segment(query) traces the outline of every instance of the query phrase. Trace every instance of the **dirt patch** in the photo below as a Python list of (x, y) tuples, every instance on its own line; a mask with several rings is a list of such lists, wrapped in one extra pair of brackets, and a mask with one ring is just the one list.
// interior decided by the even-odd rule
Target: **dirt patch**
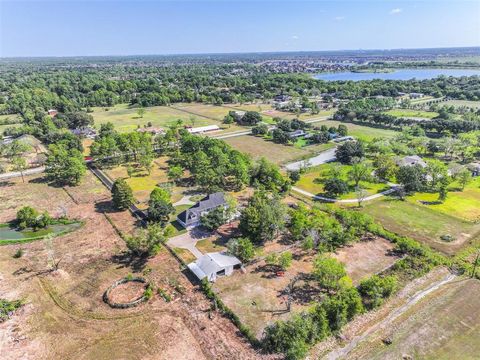
[(332, 256), (344, 264), (346, 268), (347, 274), (351, 277), (355, 284), (359, 283), (361, 279), (380, 272), (391, 266), (398, 260), (398, 256), (394, 255), (392, 252), (394, 245), (390, 242), (382, 238), (376, 237), (372, 240), (361, 241), (345, 247), (341, 248), (334, 254)]
[(138, 282), (128, 282), (119, 285), (110, 291), (109, 298), (112, 303), (118, 303), (122, 304), (127, 303), (134, 301), (143, 296), (145, 289), (145, 284)]

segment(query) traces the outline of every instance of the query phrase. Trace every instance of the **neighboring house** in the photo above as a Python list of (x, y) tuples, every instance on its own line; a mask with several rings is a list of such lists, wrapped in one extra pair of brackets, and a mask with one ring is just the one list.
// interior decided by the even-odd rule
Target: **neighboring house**
[(338, 134), (334, 134), (335, 136), (334, 138), (333, 136), (333, 141), (337, 143), (348, 141), (353, 141), (355, 137), (349, 136), (338, 137)]
[(289, 138), (291, 139), (295, 139), (301, 137), (303, 137), (308, 134), (304, 131), (300, 129), (288, 133)]
[(409, 95), (411, 99), (416, 99), (423, 98), (425, 95), (422, 93), (417, 93), (413, 92), (409, 94)]
[(428, 165), (423, 161), (423, 159), (422, 158), (416, 155), (412, 155), (414, 156), (407, 156), (397, 161), (397, 165), (400, 166), (410, 166), (419, 165), (424, 168)]
[(54, 117), (58, 114), (58, 111), (55, 109), (49, 109), (48, 111), (48, 115)]
[(192, 134), (203, 133), (207, 132), (216, 131), (220, 130), (219, 126), (215, 125), (207, 125), (209, 126), (205, 126), (193, 128), (187, 128), (187, 131)]
[(201, 280), (206, 278), (211, 282), (215, 282), (218, 276), (229, 276), (233, 273), (234, 269), (239, 269), (242, 265), (241, 261), (237, 258), (225, 252), (217, 252), (215, 253), (208, 253), (202, 256), (194, 262), (188, 264), (188, 268)]
[(480, 162), (475, 162), (468, 164), (467, 167), (471, 172), (473, 177), (475, 177), (480, 176)]
[(77, 136), (93, 139), (97, 136), (96, 130), (90, 127), (81, 127), (83, 128), (78, 128), (70, 130), (72, 134), (76, 135)]
[(245, 111), (240, 111), (236, 110), (238, 111), (233, 111), (233, 115), (235, 119), (235, 121), (239, 121), (243, 118), (246, 113)]
[(227, 208), (227, 203), (225, 199), (224, 193), (220, 192), (210, 194), (205, 197), (190, 208), (182, 212), (177, 216), (177, 220), (183, 227), (188, 228), (192, 228), (200, 225), (202, 216), (208, 214), (212, 210), (217, 208), (221, 206)]
[(287, 102), (291, 100), (293, 98), (289, 95), (283, 94), (279, 94), (274, 97), (274, 101), (277, 102)]

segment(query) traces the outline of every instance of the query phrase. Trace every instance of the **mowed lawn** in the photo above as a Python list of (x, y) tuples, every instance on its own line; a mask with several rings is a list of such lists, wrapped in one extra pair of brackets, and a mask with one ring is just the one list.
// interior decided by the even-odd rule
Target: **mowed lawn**
[[(365, 204), (364, 211), (370, 214), (386, 228), (399, 234), (411, 237), (427, 244), (432, 247), (449, 255), (453, 255), (465, 245), (469, 241), (480, 235), (480, 224), (475, 224), (435, 210), (429, 207), (418, 204), (407, 200), (403, 201), (388, 197), (382, 198)], [(453, 236), (456, 240), (449, 242), (440, 239), (440, 237), (447, 234)]]
[[(476, 177), (471, 183), (467, 185), (463, 191), (460, 191), (458, 184), (454, 183), (449, 186), (449, 191), (446, 200), (442, 203), (435, 203), (438, 199), (438, 193), (418, 193), (408, 198), (408, 201), (418, 204), (443, 213), (457, 217), (461, 219), (473, 222), (480, 222), (480, 177)], [(428, 204), (432, 202), (434, 204)]]
[(392, 138), (396, 136), (399, 132), (392, 130), (378, 128), (365, 126), (337, 121), (329, 120), (325, 121), (321, 121), (314, 124), (317, 126), (325, 125), (328, 127), (337, 127), (341, 124), (347, 126), (348, 134), (362, 140), (369, 141), (375, 138)]
[(299, 147), (292, 145), (286, 145), (278, 144), (260, 137), (258, 137), (251, 135), (246, 135), (223, 139), (234, 148), (249, 155), (254, 159), (258, 159), (264, 157), (268, 160), (276, 164), (282, 164), (303, 158), (307, 158), (314, 155), (314, 154), (332, 147), (332, 144), (311, 145), (303, 147)]
[(100, 107), (93, 108), (93, 115), (95, 123), (99, 127), (102, 123), (112, 122), (118, 132), (129, 132), (135, 130), (138, 126), (142, 127), (146, 125), (150, 122), (154, 127), (166, 127), (175, 123), (179, 120), (182, 120), (184, 124), (196, 127), (215, 124), (220, 125), (218, 121), (213, 120), (200, 115), (193, 115), (176, 109), (172, 107), (162, 106), (157, 106), (145, 108), (145, 113), (142, 118), (137, 113), (138, 108), (132, 108), (125, 104), (121, 104), (108, 108), (109, 110), (105, 111), (106, 108)]
[(437, 117), (439, 114), (436, 112), (432, 112), (419, 110), (409, 109), (391, 109), (393, 110), (386, 111), (383, 113), (397, 117), (414, 118), (422, 118), (431, 119)]
[[(324, 191), (324, 181), (329, 177), (328, 173), (333, 164), (323, 164), (310, 169), (306, 173), (302, 174), (300, 180), (294, 185), (297, 187), (316, 195), (323, 196), (327, 196)], [(336, 162), (335, 164), (341, 167), (342, 179), (348, 182), (350, 188), (349, 192), (338, 197), (340, 199), (349, 199), (356, 198), (354, 182), (348, 181), (348, 172), (352, 167), (349, 165), (340, 165)], [(369, 193), (369, 195), (375, 194), (389, 188), (387, 184), (362, 181), (358, 184)]]

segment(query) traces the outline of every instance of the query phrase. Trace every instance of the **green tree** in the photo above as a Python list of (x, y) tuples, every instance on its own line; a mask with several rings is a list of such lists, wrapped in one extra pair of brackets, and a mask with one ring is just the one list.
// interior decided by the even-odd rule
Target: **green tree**
[(132, 205), (134, 201), (132, 189), (130, 187), (124, 179), (117, 179), (114, 183), (111, 190), (112, 194), (112, 200), (115, 208), (119, 210), (123, 210), (127, 209)]
[(354, 181), (355, 187), (358, 187), (360, 181), (367, 181), (371, 178), (371, 174), (372, 170), (365, 162), (361, 162), (353, 164), (349, 172), (348, 171), (348, 176), (351, 181)]
[(78, 185), (86, 172), (86, 166), (81, 152), (76, 149), (68, 149), (62, 144), (53, 144), (49, 146), (49, 154), (46, 163), (46, 174), (49, 179), (61, 185)]
[(248, 262), (253, 258), (255, 254), (255, 250), (253, 245), (251, 241), (247, 238), (237, 238), (229, 241), (227, 244), (228, 251), (233, 255), (239, 258), (243, 262)]
[(145, 108), (141, 107), (137, 109), (137, 113), (140, 118), (143, 118), (146, 111)]
[(201, 217), (201, 225), (210, 231), (213, 231), (217, 229), (222, 225), (226, 223), (228, 219), (227, 218), (225, 213), (225, 209), (222, 207), (217, 207)]
[(349, 189), (347, 184), (344, 180), (337, 178), (330, 178), (324, 181), (324, 191), (330, 196), (336, 197), (343, 194), (347, 193)]
[(364, 306), (368, 309), (372, 309), (379, 306), (383, 303), (384, 299), (388, 298), (397, 288), (397, 278), (394, 276), (389, 276), (381, 277), (377, 275), (374, 275), (369, 278), (361, 281), (358, 290), (362, 297)]
[(28, 227), (33, 227), (39, 214), (38, 211), (33, 208), (29, 206), (24, 206), (19, 210), (17, 211), (16, 218), (16, 223), (18, 228), (20, 229), (24, 229)]
[(341, 284), (339, 281), (347, 275), (343, 264), (331, 257), (324, 255), (320, 255), (315, 258), (314, 263), (314, 267), (313, 274), (315, 278), (318, 282), (321, 287), (330, 290), (335, 290), (339, 289)]
[(184, 171), (182, 167), (180, 166), (170, 166), (167, 173), (167, 176), (169, 180), (174, 182), (176, 183), (183, 177)]
[(462, 192), (465, 189), (466, 185), (470, 183), (472, 180), (472, 176), (471, 171), (467, 169), (463, 169), (457, 176), (458, 183), (460, 184)]
[(273, 240), (285, 226), (286, 214), (285, 205), (282, 204), (278, 196), (264, 192), (256, 192), (249, 201), (247, 206), (241, 212), (239, 228), (244, 236), (248, 237), (254, 244), (260, 244), (266, 241)]
[(409, 193), (411, 192), (420, 191), (423, 189), (425, 181), (425, 171), (419, 164), (411, 166), (402, 166), (398, 168), (396, 176), (397, 180), (404, 188), (405, 192)]
[(159, 224), (149, 224), (147, 229), (143, 229), (138, 232), (132, 236), (125, 237), (125, 240), (127, 247), (134, 255), (139, 256), (155, 255), (160, 249), (160, 244), (164, 243), (166, 240), (164, 233), (164, 231)]
[(364, 157), (364, 147), (362, 142), (358, 141), (347, 141), (337, 147), (335, 153), (337, 160), (343, 164), (350, 164), (354, 163), (355, 159), (360, 159)]
[(22, 179), (23, 184), (25, 182), (24, 177), (24, 172), (27, 168), (28, 167), (25, 158), (24, 158), (20, 156), (15, 156), (12, 160), (12, 170), (15, 171), (20, 172)]
[(170, 215), (174, 213), (175, 210), (171, 202), (170, 193), (165, 189), (159, 187), (155, 187), (152, 191), (150, 195), (148, 213), (148, 217), (150, 221), (159, 223), (161, 226), (165, 226), (169, 221)]

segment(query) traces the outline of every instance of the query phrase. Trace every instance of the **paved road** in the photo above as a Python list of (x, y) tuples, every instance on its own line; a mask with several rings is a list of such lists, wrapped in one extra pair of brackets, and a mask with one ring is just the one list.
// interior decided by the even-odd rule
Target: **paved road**
[[(213, 138), (220, 139), (233, 138), (231, 137), (243, 136), (248, 135), (252, 133), (252, 129), (249, 129), (244, 131), (240, 131), (214, 136), (210, 136)], [(313, 123), (321, 121), (325, 121), (329, 119), (331, 117), (329, 116), (320, 116), (320, 117), (308, 119), (309, 120), (305, 120), (305, 123)], [(274, 130), (277, 127), (273, 125), (268, 127), (268, 131)]]
[[(317, 200), (335, 203), (356, 203), (359, 201), (356, 199), (336, 199), (315, 195), (311, 193), (297, 187), (292, 187), (292, 190), (303, 195), (315, 200)], [(393, 186), (393, 187), (385, 191), (367, 197), (362, 201), (370, 201), (392, 193), (396, 191), (396, 188)], [(389, 184), (390, 185), (395, 185), (393, 184)]]
[[(42, 167), (38, 167), (30, 169), (25, 170), (23, 173), (24, 176), (26, 176), (41, 173), (45, 171), (45, 167), (43, 165)], [(10, 172), (6, 173), (0, 174), (0, 179), (8, 179), (22, 176), (21, 172)]]
[(322, 152), (316, 156), (305, 160), (298, 161), (285, 165), (285, 169), (293, 171), (294, 170), (299, 170), (303, 167), (311, 167), (315, 166), (334, 161), (336, 160), (335, 152), (337, 147), (334, 148), (326, 150)]

